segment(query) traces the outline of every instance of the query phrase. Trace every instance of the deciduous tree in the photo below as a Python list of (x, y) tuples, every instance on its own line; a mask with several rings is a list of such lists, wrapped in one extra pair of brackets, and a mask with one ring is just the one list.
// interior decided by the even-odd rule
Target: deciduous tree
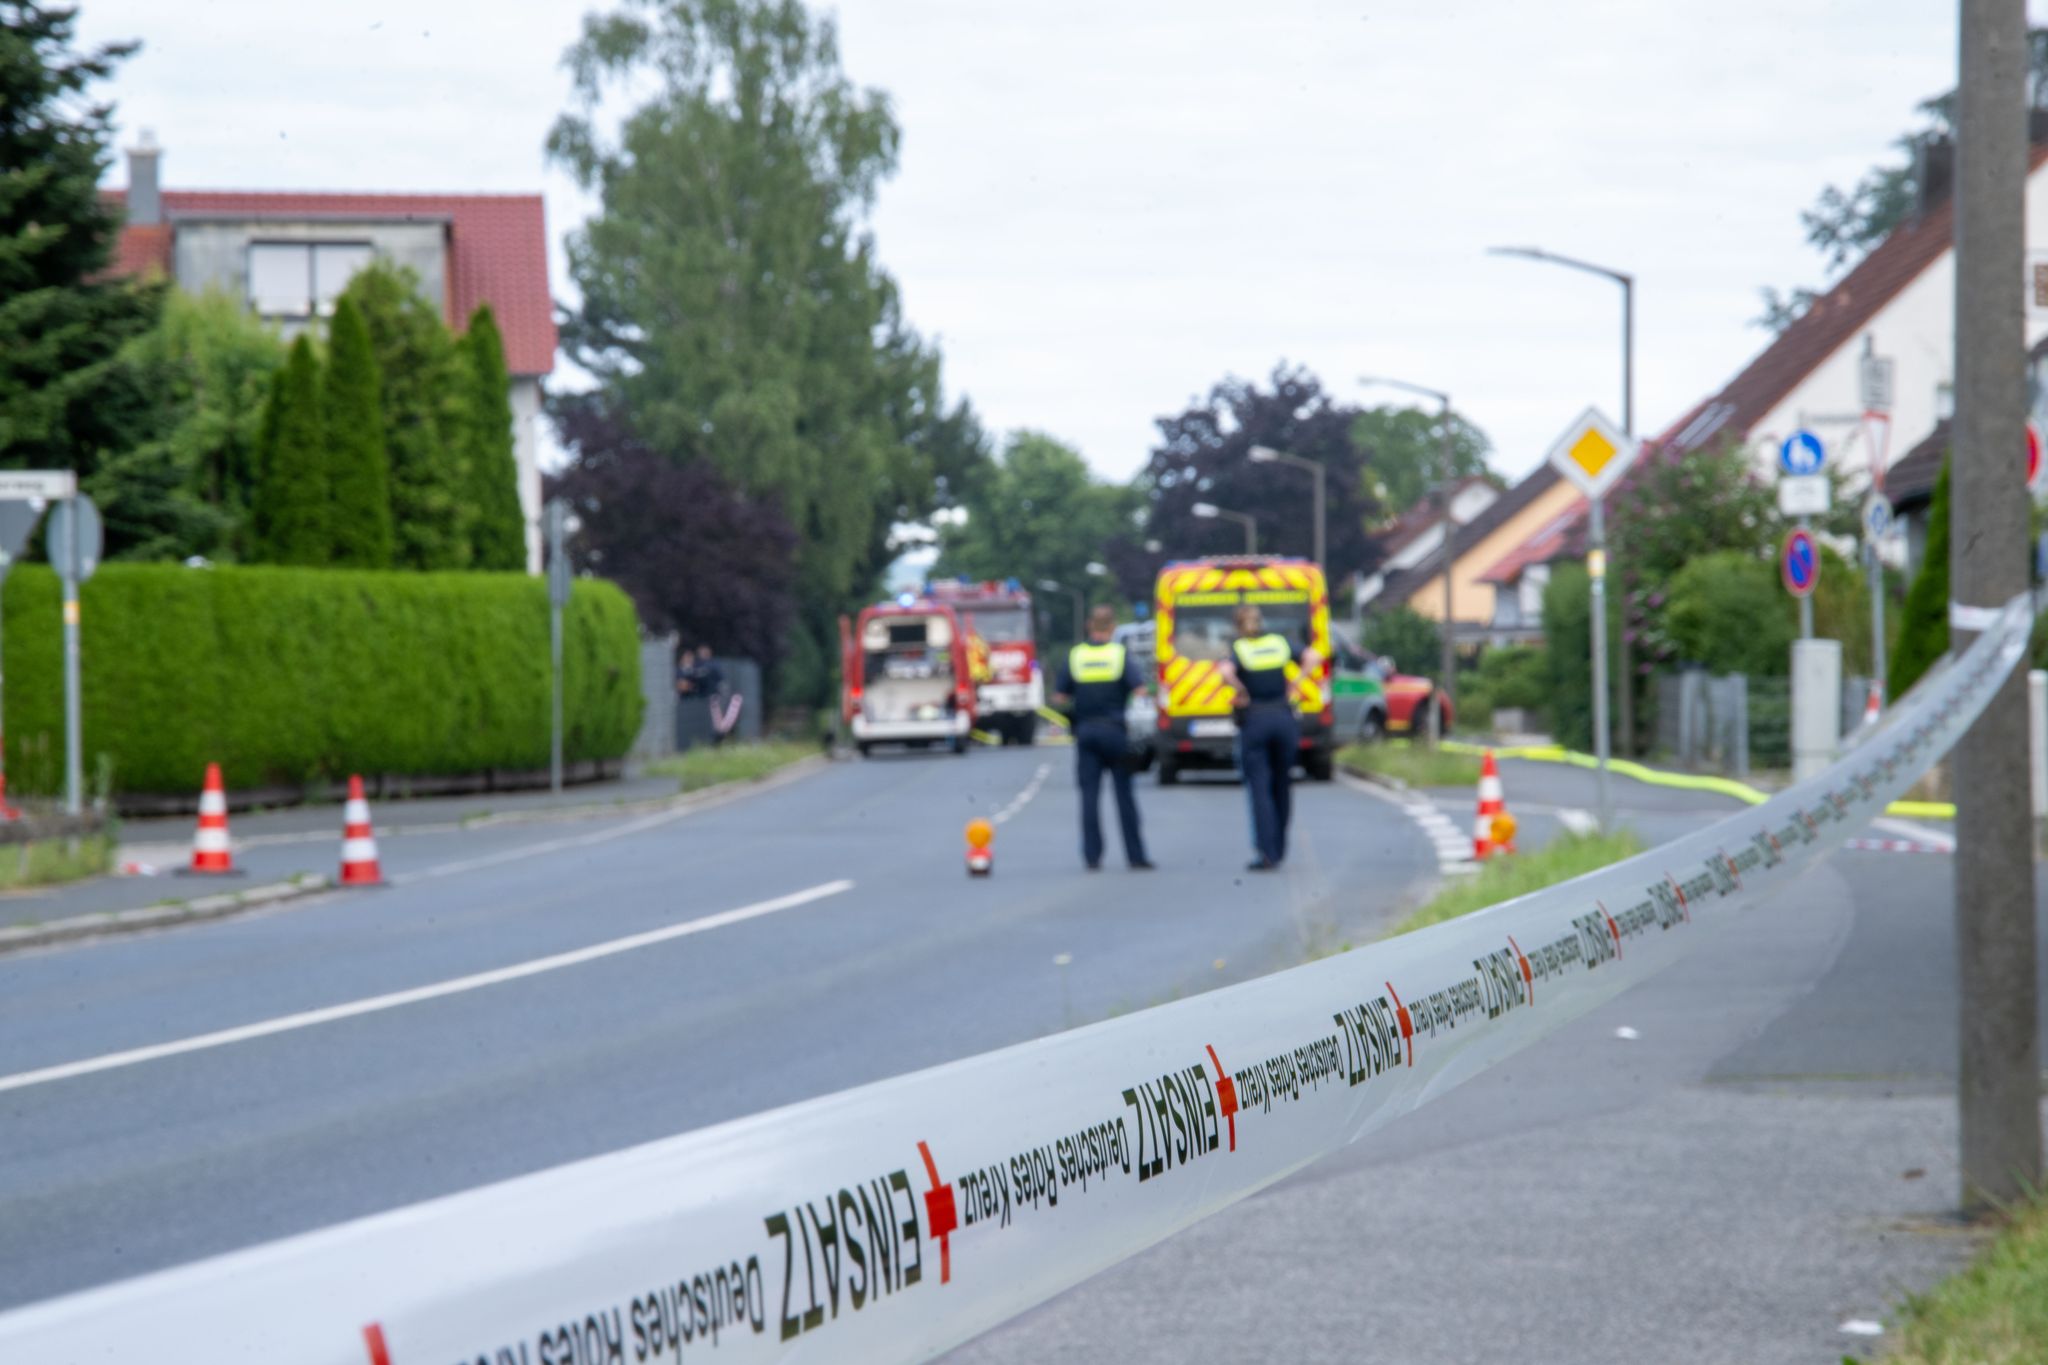
[[(1360, 412), (1354, 421), (1351, 437), (1366, 461), (1366, 480), (1389, 518), (1398, 516), (1431, 494), (1445, 478), (1441, 414), (1413, 407), (1383, 406)], [(1481, 430), (1453, 410), (1451, 414), (1450, 476), (1453, 480), (1486, 473), (1490, 443)]]

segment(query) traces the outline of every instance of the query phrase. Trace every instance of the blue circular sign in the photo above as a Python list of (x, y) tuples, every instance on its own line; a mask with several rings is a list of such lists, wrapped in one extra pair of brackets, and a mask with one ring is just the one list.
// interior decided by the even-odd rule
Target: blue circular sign
[(1779, 452), (1779, 463), (1784, 473), (1795, 478), (1819, 474), (1825, 462), (1825, 449), (1819, 437), (1810, 431), (1804, 429), (1795, 432), (1782, 443)]
[(1820, 568), (1817, 546), (1810, 532), (1799, 527), (1788, 534), (1782, 547), (1780, 560), (1781, 578), (1787, 590), (1796, 597), (1804, 597), (1811, 594), (1817, 584)]

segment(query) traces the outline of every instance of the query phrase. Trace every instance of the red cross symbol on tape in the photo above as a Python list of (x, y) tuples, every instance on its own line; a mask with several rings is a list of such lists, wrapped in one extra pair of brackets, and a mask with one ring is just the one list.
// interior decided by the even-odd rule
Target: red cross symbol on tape
[(1596, 904), (1607, 924), (1615, 949), (1617, 961), (1623, 957), (1622, 943), (1617, 923), (1604, 906), (1604, 902), (1596, 900)]
[(1667, 870), (1666, 879), (1674, 893), (1680, 906), (1685, 922), (1689, 924), (1690, 920), (1689, 905), (1683, 888)]
[(1516, 956), (1527, 990), (1529, 1004), (1534, 1005), (1533, 973), (1529, 962), (1511, 934), (1507, 939)]
[(925, 1194), (928, 1234), (938, 1239), (941, 1250), (941, 1284), (950, 1282), (950, 1236), (959, 1226), (955, 1196), (952, 1185), (941, 1182), (928, 1144), (922, 1140), (916, 1144), (933, 1188)]
[(381, 1325), (373, 1322), (361, 1329), (367, 1351), (370, 1365), (391, 1365), (391, 1359)]
[(1215, 1066), (1218, 1076), (1217, 1091), (1220, 1111), (1228, 1124), (1229, 1150), (1235, 1152), (1235, 1116), (1239, 1108), (1233, 1079), (1223, 1067), (1213, 1046), (1205, 1044), (1211, 1063)]
[(1413, 1067), (1413, 1027), (1411, 1014), (1402, 1002), (1390, 982), (1385, 982), (1386, 988), (1394, 1004), (1399, 1028), (1406, 1048), (1407, 1066)]

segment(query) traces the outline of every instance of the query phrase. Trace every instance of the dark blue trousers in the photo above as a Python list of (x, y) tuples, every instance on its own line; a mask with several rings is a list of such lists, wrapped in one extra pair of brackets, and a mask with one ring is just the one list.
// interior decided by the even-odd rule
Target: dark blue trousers
[(1254, 845), (1260, 857), (1275, 864), (1283, 861), (1286, 851), (1287, 833), (1291, 812), (1291, 772), (1299, 744), (1299, 726), (1290, 706), (1255, 705), (1240, 714), (1239, 761), (1251, 809)]
[(1122, 839), (1127, 863), (1147, 862), (1131, 772), (1124, 761), (1129, 742), (1122, 722), (1091, 721), (1080, 724), (1075, 730), (1076, 770), (1081, 798), (1082, 850), (1085, 861), (1091, 865), (1099, 863), (1105, 850), (1100, 817), (1100, 784), (1105, 770), (1110, 775), (1117, 805)]

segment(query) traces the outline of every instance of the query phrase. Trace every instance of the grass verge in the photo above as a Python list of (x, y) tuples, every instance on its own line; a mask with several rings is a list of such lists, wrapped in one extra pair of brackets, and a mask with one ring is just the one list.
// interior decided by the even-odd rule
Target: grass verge
[(2048, 1202), (2036, 1202), (2018, 1215), (1968, 1268), (1905, 1303), (1897, 1337), (1898, 1349), (1882, 1358), (1890, 1365), (2032, 1365), (2048, 1359)]
[(1480, 778), (1481, 763), (1477, 757), (1425, 745), (1417, 746), (1405, 740), (1387, 740), (1369, 744), (1354, 744), (1341, 749), (1337, 756), (1339, 764), (1356, 773), (1394, 779), (1411, 786), (1475, 786)]
[(1399, 922), (1391, 933), (1399, 934), (1449, 920), (1575, 877), (1641, 852), (1644, 845), (1632, 831), (1622, 830), (1614, 833), (1564, 834), (1532, 853), (1500, 856), (1486, 862), (1478, 874), (1447, 884), (1435, 897)]
[(116, 844), (113, 834), (102, 833), (69, 838), (36, 839), (9, 846), (0, 844), (0, 890), (11, 890), (66, 883), (104, 874), (112, 868)]
[(697, 745), (682, 754), (648, 764), (645, 770), (649, 775), (675, 777), (683, 793), (726, 783), (760, 780), (780, 769), (819, 752), (818, 745), (791, 741), (769, 740), (755, 743), (734, 743), (716, 747)]

